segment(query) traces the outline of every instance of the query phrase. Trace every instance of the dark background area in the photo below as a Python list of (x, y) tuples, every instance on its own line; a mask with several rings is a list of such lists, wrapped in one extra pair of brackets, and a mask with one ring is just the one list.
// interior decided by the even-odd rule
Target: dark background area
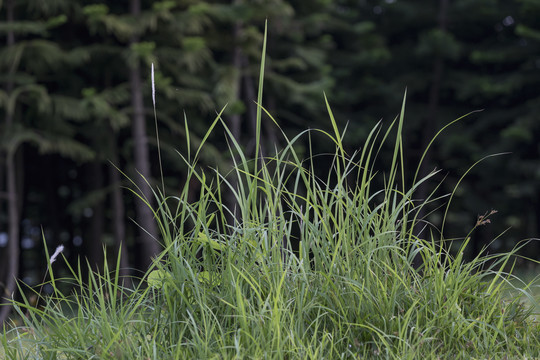
[[(436, 181), (445, 180), (437, 195), (449, 194), (472, 164), (489, 155), (505, 153), (482, 161), (470, 171), (457, 189), (444, 226), (444, 237), (462, 239), (474, 226), (479, 216), (496, 208), (490, 224), (479, 228), (472, 235), (469, 258), (488, 244), (490, 253), (510, 250), (522, 240), (540, 237), (540, 0), (390, 0), (146, 1), (0, 0), (0, 255), (0, 287), (4, 296), (14, 291), (14, 275), (33, 287), (42, 280), (46, 267), (43, 238), (51, 254), (61, 243), (72, 264), (83, 254), (96, 269), (103, 268), (102, 247), (113, 259), (122, 243), (124, 269), (145, 269), (159, 249), (156, 244), (157, 231), (148, 208), (124, 187), (135, 188), (115, 167), (123, 171), (152, 198), (139, 173), (158, 187), (160, 180), (150, 78), (152, 62), (155, 66), (157, 114), (167, 194), (180, 193), (187, 168), (176, 152), (186, 154), (184, 115), (189, 125), (193, 143), (199, 141), (225, 103), (224, 119), (247, 152), (253, 152), (255, 106), (264, 24), (268, 18), (268, 43), (263, 104), (290, 135), (308, 128), (332, 129), (322, 95), (326, 93), (340, 127), (347, 128), (345, 144), (350, 153), (360, 149), (370, 130), (382, 119), (385, 129), (399, 112), (404, 94), (407, 89), (404, 137), (408, 182), (412, 179), (422, 153), (439, 129), (458, 117), (480, 109), (449, 128), (436, 140), (422, 166), (421, 176), (440, 168)], [(199, 166), (227, 169), (231, 163), (222, 129), (217, 129), (201, 154)], [(263, 119), (263, 150), (269, 152), (285, 143), (269, 119)], [(540, 246), (535, 240), (524, 248), (521, 254), (539, 260)], [(334, 152), (328, 142), (312, 142), (313, 153)], [(440, 229), (443, 210), (427, 215), (426, 220)], [(382, 171), (390, 161), (390, 154), (383, 151), (376, 166)], [(437, 181), (418, 190), (417, 199), (426, 198)], [(322, 173), (329, 165), (321, 160)]]

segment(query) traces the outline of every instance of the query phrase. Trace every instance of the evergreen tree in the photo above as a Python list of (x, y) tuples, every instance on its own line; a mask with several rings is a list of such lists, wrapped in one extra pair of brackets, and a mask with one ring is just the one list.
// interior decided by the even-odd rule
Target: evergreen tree
[[(227, 104), (223, 117), (238, 142), (254, 155), (261, 42), (266, 20), (269, 24), (263, 104), (286, 132), (329, 127), (323, 95), (324, 91), (342, 128), (347, 127), (346, 146), (349, 153), (360, 148), (368, 132), (382, 118), (388, 125), (397, 113), (406, 88), (407, 100), (404, 142), (409, 183), (423, 151), (438, 129), (460, 116), (474, 110), (483, 109), (454, 125), (439, 138), (424, 161), (422, 176), (437, 167), (448, 177), (438, 194), (449, 193), (469, 166), (486, 155), (507, 151), (513, 154), (488, 160), (469, 173), (456, 193), (448, 216), (445, 237), (454, 237), (473, 226), (477, 215), (496, 207), (500, 219), (474, 235), (476, 251), (508, 226), (515, 227), (509, 242), (537, 233), (540, 216), (539, 184), (536, 162), (539, 155), (535, 140), (539, 134), (537, 85), (539, 74), (538, 48), (540, 11), (537, 0), (443, 0), (427, 2), (392, 0), (273, 0), (269, 1), (231, 0), (194, 1), (190, 0), (112, 2), (11, 0), (0, 3), (0, 32), (5, 40), (0, 50), (0, 106), (4, 115), (0, 124), (0, 229), (8, 235), (8, 246), (1, 251), (0, 278), (8, 292), (14, 288), (13, 275), (17, 266), (18, 239), (27, 236), (20, 220), (30, 218), (43, 227), (48, 244), (75, 242), (68, 256), (81, 252), (95, 268), (102, 268), (102, 246), (123, 247), (122, 267), (146, 268), (159, 249), (151, 211), (132, 194), (123, 194), (120, 185), (129, 185), (112, 164), (127, 172), (148, 199), (152, 199), (151, 189), (173, 193), (181, 189), (187, 168), (176, 153), (187, 154), (184, 118), (189, 126), (192, 147), (197, 147), (218, 112)], [(223, 134), (218, 125), (196, 161), (201, 170), (211, 167), (226, 172), (233, 166)], [(271, 155), (280, 144), (280, 135), (273, 123), (263, 114), (263, 137), (258, 154)], [(150, 67), (155, 64), (156, 108), (164, 177), (162, 186), (153, 112)], [(329, 152), (331, 144), (318, 142), (314, 135), (313, 153)], [(317, 163), (322, 174), (332, 164), (321, 157)], [(378, 164), (382, 170), (389, 159), (383, 147)], [(431, 214), (427, 220), (440, 227), (441, 218)], [(198, 197), (194, 179), (189, 199)], [(425, 198), (429, 192), (425, 187), (416, 197)], [(226, 201), (234, 207), (232, 194)], [(124, 219), (133, 217), (138, 226)], [(23, 259), (33, 251), (23, 251)]]
[[(0, 26), (0, 31), (6, 35), (6, 45), (0, 52), (0, 66), (4, 75), (0, 79), (3, 84), (3, 89), (0, 93), (0, 103), (5, 115), (1, 128), (0, 150), (6, 178), (4, 195), (7, 205), (7, 219), (1, 219), (7, 222), (7, 252), (3, 253), (5, 267), (1, 269), (0, 277), (3, 284), (3, 296), (10, 296), (16, 290), (15, 281), (18, 276), (19, 247), (22, 207), (26, 191), (23, 187), (25, 156), (24, 147), (28, 144), (35, 146), (43, 153), (58, 153), (68, 156), (89, 159), (94, 155), (92, 151), (70, 137), (72, 126), (55, 116), (54, 99), (49, 87), (52, 82), (48, 75), (52, 69), (59, 68), (68, 61), (74, 61), (74, 56), (67, 56), (52, 39), (47, 39), (50, 31), (66, 22), (66, 16), (61, 13), (63, 1), (52, 2), (45, 5), (38, 1), (21, 2), (7, 1), (2, 9), (5, 20)], [(0, 320), (5, 320), (9, 311), (9, 307), (1, 307)], [(31, 8), (27, 18), (21, 17)]]

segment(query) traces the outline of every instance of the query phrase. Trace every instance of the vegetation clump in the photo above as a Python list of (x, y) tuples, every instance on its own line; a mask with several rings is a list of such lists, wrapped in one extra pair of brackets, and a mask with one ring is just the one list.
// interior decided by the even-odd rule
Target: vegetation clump
[[(14, 304), (25, 325), (6, 329), (2, 338), (5, 356), (11, 359), (244, 359), (333, 359), (388, 358), (394, 359), (540, 357), (540, 325), (533, 316), (535, 301), (526, 285), (521, 291), (531, 302), (525, 307), (520, 296), (508, 296), (508, 290), (515, 290), (511, 275), (513, 252), (497, 255), (480, 255), (470, 262), (463, 261), (463, 252), (470, 238), (466, 237), (456, 255), (450, 253), (441, 234), (424, 230), (419, 237), (417, 213), (433, 196), (419, 203), (414, 197), (416, 188), (434, 174), (406, 185), (401, 138), (405, 107), (389, 128), (374, 127), (359, 152), (348, 155), (341, 142), (345, 134), (339, 131), (327, 101), (333, 134), (319, 130), (306, 131), (290, 139), (283, 133), (286, 143), (284, 149), (263, 157), (256, 149), (254, 160), (249, 159), (219, 114), (194, 154), (180, 155), (190, 169), (182, 192), (170, 195), (159, 189), (154, 192), (159, 204), (154, 213), (165, 249), (134, 288), (124, 287), (117, 266), (114, 272), (93, 273), (83, 280), (80, 267), (71, 269), (71, 279), (56, 279), (50, 271), (53, 295), (45, 298), (46, 306), (36, 308), (26, 299)], [(221, 123), (228, 137), (233, 170), (225, 174), (213, 169), (211, 174), (197, 166), (198, 156), (211, 131)], [(318, 155), (301, 158), (296, 146), (304, 136), (311, 141), (330, 141), (336, 146), (331, 168), (326, 178), (319, 178), (313, 169)], [(395, 137), (393, 157), (385, 172), (376, 172), (373, 166), (382, 144)], [(63, 293), (57, 286), (60, 281), (74, 281), (75, 292)], [(198, 200), (187, 201), (192, 183), (200, 183)], [(265, 108), (259, 106), (257, 144), (261, 133), (260, 121)], [(385, 184), (381, 189), (376, 187), (376, 178)], [(263, 99), (261, 81), (258, 104)]]
[[(80, 277), (80, 269), (71, 269), (77, 291), (72, 294), (63, 294), (56, 285), (60, 280), (52, 277), (51, 284), (55, 290), (43, 309), (32, 307), (27, 300), (14, 304), (26, 325), (6, 331), (2, 340), (7, 358), (79, 359), (252, 358), (298, 359), (447, 357), (502, 357), (509, 354), (539, 357), (540, 327), (531, 315), (533, 307), (524, 308), (519, 297), (507, 298), (511, 275), (505, 272), (513, 254), (480, 256), (468, 264), (461, 259), (466, 242), (456, 256), (450, 255), (433, 234), (428, 240), (417, 237), (414, 232), (416, 205), (413, 201), (414, 185), (407, 191), (396, 184), (405, 171), (398, 164), (403, 113), (399, 119), (394, 160), (385, 176), (386, 188), (374, 191), (371, 185), (377, 175), (371, 171), (381, 127), (373, 129), (362, 150), (350, 157), (342, 151), (340, 133), (322, 135), (337, 145), (332, 170), (327, 179), (319, 179), (310, 169), (315, 156), (305, 160), (299, 158), (294, 145), (299, 136), (289, 140), (285, 149), (259, 161), (248, 161), (234, 138), (230, 138), (232, 158), (238, 159), (233, 174), (209, 176), (192, 162), (189, 177), (195, 177), (201, 183), (200, 198), (192, 203), (187, 202), (190, 180), (179, 195), (171, 196), (156, 192), (161, 204), (155, 212), (165, 249), (151, 270), (134, 290), (123, 287), (119, 275), (93, 274), (87, 280)], [(234, 193), (235, 208), (227, 208), (222, 200), (224, 191)], [(415, 257), (421, 257), (421, 267), (412, 266)]]

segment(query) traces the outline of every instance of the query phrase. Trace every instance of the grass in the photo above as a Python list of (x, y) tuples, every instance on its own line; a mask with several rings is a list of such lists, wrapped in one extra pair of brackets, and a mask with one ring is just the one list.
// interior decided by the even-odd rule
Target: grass
[[(327, 101), (332, 134), (319, 130), (306, 131), (289, 140), (284, 133), (285, 147), (271, 156), (249, 160), (219, 114), (194, 154), (178, 155), (189, 166), (188, 179), (196, 178), (201, 185), (199, 200), (187, 202), (190, 180), (179, 194), (169, 195), (158, 189), (154, 191), (160, 205), (154, 210), (165, 249), (135, 288), (124, 288), (117, 272), (105, 267), (103, 274), (93, 273), (83, 280), (80, 263), (67, 279), (56, 279), (50, 270), (53, 294), (43, 299), (44, 307), (34, 308), (26, 299), (13, 305), (25, 324), (4, 330), (2, 338), (4, 356), (10, 359), (312, 359), (525, 358), (540, 357), (540, 325), (534, 316), (538, 313), (538, 301), (531, 293), (533, 282), (517, 285), (511, 272), (518, 248), (507, 254), (479, 256), (467, 263), (462, 258), (470, 235), (455, 256), (449, 254), (436, 230), (424, 239), (415, 235), (418, 209), (435, 196), (418, 203), (413, 196), (416, 188), (434, 174), (406, 186), (401, 139), (405, 102), (397, 119), (386, 129), (374, 127), (360, 151), (348, 155), (341, 144), (345, 134), (339, 131)], [(205, 171), (197, 166), (198, 155), (215, 126), (222, 126), (228, 135), (233, 166), (231, 172)], [(331, 141), (336, 145), (329, 177), (322, 179), (313, 174), (318, 154), (303, 159), (295, 152), (295, 144), (307, 137), (309, 141)], [(393, 160), (383, 174), (372, 170), (383, 143), (393, 141)], [(75, 290), (67, 294), (58, 289), (59, 282), (72, 282)], [(264, 109), (259, 106), (257, 142)], [(234, 204), (224, 203), (225, 193), (234, 195)], [(413, 267), (413, 258), (422, 258), (422, 266)], [(262, 98), (262, 80), (259, 90), (259, 105)], [(376, 189), (377, 179), (386, 185)], [(507, 296), (512, 291), (524, 296)]]

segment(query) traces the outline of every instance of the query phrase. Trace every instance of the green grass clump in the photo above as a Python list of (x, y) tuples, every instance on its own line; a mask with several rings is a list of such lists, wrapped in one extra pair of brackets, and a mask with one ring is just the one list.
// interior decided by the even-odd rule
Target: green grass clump
[[(249, 161), (219, 115), (194, 155), (181, 156), (190, 169), (182, 193), (169, 196), (156, 189), (159, 205), (155, 211), (165, 249), (135, 289), (124, 288), (117, 272), (91, 273), (88, 279), (82, 279), (80, 268), (71, 269), (75, 292), (62, 294), (51, 271), (54, 294), (45, 299), (45, 307), (35, 308), (26, 301), (13, 303), (25, 324), (5, 330), (1, 339), (7, 359), (344, 359), (373, 358), (409, 359), (428, 358), (528, 358), (540, 356), (540, 325), (534, 316), (538, 303), (525, 284), (520, 293), (528, 297), (528, 305), (524, 307), (520, 296), (508, 297), (510, 289), (515, 294), (514, 278), (508, 271), (517, 250), (500, 255), (480, 256), (469, 262), (462, 260), (468, 237), (455, 257), (446, 251), (435, 231), (425, 240), (415, 235), (418, 209), (427, 203), (414, 201), (414, 192), (429, 176), (406, 187), (401, 138), (404, 109), (388, 129), (373, 128), (360, 152), (346, 154), (338, 127), (328, 106), (333, 132), (307, 131), (289, 140), (284, 134), (286, 146), (272, 156)], [(212, 129), (221, 123), (228, 135), (233, 168), (227, 173), (205, 171), (197, 166), (198, 155)], [(314, 174), (316, 155), (301, 159), (294, 146), (306, 136), (311, 141), (332, 141), (336, 148), (328, 178), (321, 179)], [(394, 156), (385, 173), (376, 173), (373, 166), (382, 145), (394, 138)], [(191, 203), (187, 200), (194, 177), (201, 184), (199, 199)], [(374, 184), (379, 178), (386, 185), (378, 190)], [(413, 259), (422, 258), (422, 266), (413, 267)], [(258, 130), (264, 109), (259, 107)]]
[[(407, 191), (395, 178), (404, 178), (400, 163), (402, 114), (393, 125), (398, 127), (394, 160), (387, 173), (376, 174), (372, 169), (375, 156), (383, 141), (390, 137), (390, 129), (383, 134), (380, 127), (373, 129), (361, 151), (349, 157), (341, 145), (342, 134), (318, 133), (336, 145), (333, 165), (327, 179), (318, 179), (312, 171), (316, 156), (300, 160), (294, 145), (302, 136), (289, 140), (283, 150), (258, 162), (248, 161), (234, 138), (230, 138), (231, 152), (236, 162), (233, 171), (226, 176), (216, 172), (210, 175), (197, 168), (194, 160), (184, 159), (190, 166), (189, 178), (196, 177), (201, 184), (200, 199), (191, 203), (187, 202), (190, 180), (176, 197), (156, 193), (161, 203), (155, 212), (166, 249), (139, 286), (131, 290), (123, 287), (119, 278), (108, 271), (82, 279), (80, 268), (71, 270), (76, 292), (64, 295), (56, 286), (60, 279), (51, 278), (54, 291), (43, 308), (34, 308), (26, 301), (14, 305), (26, 324), (5, 331), (3, 340), (5, 356), (10, 359), (214, 359), (249, 358), (287, 359), (384, 358), (469, 358), (540, 357), (540, 325), (531, 315), (538, 302), (530, 295), (530, 307), (524, 308), (519, 297), (509, 298), (508, 291), (513, 288), (511, 275), (504, 272), (514, 253), (479, 257), (465, 263), (462, 258), (467, 241), (455, 257), (449, 255), (435, 238), (420, 239), (414, 235), (415, 214), (420, 205), (413, 203), (413, 194), (418, 182)], [(371, 186), (378, 175), (385, 178), (386, 187), (374, 191)], [(224, 205), (224, 191), (232, 193), (235, 199), (234, 207)], [(419, 256), (424, 260), (421, 268), (412, 267), (413, 259)], [(293, 250), (294, 238), (300, 240)]]

